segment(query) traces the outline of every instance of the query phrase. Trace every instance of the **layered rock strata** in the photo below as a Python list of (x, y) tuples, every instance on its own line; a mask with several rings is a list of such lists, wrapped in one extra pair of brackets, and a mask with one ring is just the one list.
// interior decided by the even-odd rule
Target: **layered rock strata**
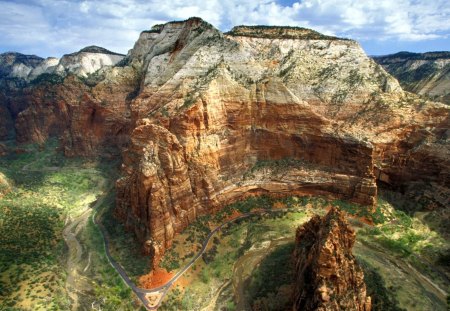
[(333, 311), (346, 310), (371, 311), (371, 300), (366, 293), (366, 286), (364, 282), (364, 273), (357, 263), (352, 253), (352, 249), (355, 242), (355, 231), (349, 226), (342, 213), (334, 207), (323, 217), (315, 216), (307, 223), (297, 229), (294, 254), (295, 266), (294, 297), (294, 303), (293, 310), (311, 311), (316, 310)]
[[(445, 107), (439, 104), (418, 102), (417, 98), (404, 93), (396, 81), (366, 55), (356, 42), (321, 35), (310, 30), (278, 27), (237, 27), (225, 35), (198, 18), (186, 21), (159, 25), (143, 33), (126, 58), (142, 60), (145, 74), (140, 93), (131, 105), (132, 118), (136, 125), (131, 135), (130, 147), (124, 151), (123, 176), (117, 183), (117, 214), (145, 245), (146, 250), (154, 255), (155, 266), (176, 233), (181, 231), (200, 214), (213, 213), (226, 204), (250, 194), (317, 194), (334, 196), (372, 206), (376, 196), (375, 173), (392, 177), (389, 182), (393, 185), (401, 185), (415, 178), (414, 172), (406, 173), (412, 166), (394, 159), (407, 149), (414, 149), (419, 141), (412, 138), (428, 124), (434, 127), (429, 138), (437, 140), (446, 121)], [(443, 179), (434, 175), (437, 170), (445, 170), (445, 163), (432, 168), (421, 165), (422, 179), (430, 174), (442, 184)], [(281, 171), (273, 170), (277, 161), (285, 161), (289, 169)], [(411, 153), (416, 164), (416, 153)]]

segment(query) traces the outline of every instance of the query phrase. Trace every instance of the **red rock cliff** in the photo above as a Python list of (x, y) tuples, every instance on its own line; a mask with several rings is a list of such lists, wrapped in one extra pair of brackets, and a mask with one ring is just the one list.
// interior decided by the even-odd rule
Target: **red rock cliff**
[[(198, 19), (191, 19), (182, 23), (169, 23), (142, 34), (129, 56), (138, 59), (145, 59), (143, 80), (140, 93), (130, 106), (135, 124), (129, 147), (124, 151), (123, 176), (117, 183), (117, 214), (154, 256), (154, 265), (171, 244), (174, 234), (181, 231), (200, 214), (213, 213), (223, 206), (250, 193), (287, 194), (320, 194), (347, 199), (369, 206), (374, 204), (377, 190), (373, 168), (392, 154), (397, 155), (402, 149), (382, 153), (383, 146), (397, 146), (404, 141), (409, 128), (420, 129), (445, 122), (444, 108), (438, 104), (418, 102), (416, 97), (403, 92), (396, 81), (365, 55), (356, 42), (318, 35), (303, 29), (284, 34), (271, 28), (250, 27), (224, 35), (210, 25)], [(415, 173), (405, 173), (412, 167), (398, 166), (393, 162), (389, 174), (406, 176), (399, 183), (408, 182)], [(285, 161), (289, 167), (280, 171), (270, 166), (270, 162)], [(422, 165), (422, 180), (436, 169)], [(410, 147), (418, 145), (413, 140)], [(279, 38), (272, 37), (278, 32)]]

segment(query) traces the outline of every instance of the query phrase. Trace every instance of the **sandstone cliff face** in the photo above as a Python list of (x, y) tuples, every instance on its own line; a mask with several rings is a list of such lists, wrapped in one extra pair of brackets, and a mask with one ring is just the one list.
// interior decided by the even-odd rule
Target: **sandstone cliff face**
[[(183, 23), (168, 23), (143, 33), (127, 58), (143, 61), (145, 74), (140, 93), (131, 105), (132, 120), (137, 125), (131, 135), (131, 146), (124, 151), (123, 176), (117, 183), (117, 214), (155, 256), (155, 266), (166, 248), (170, 247), (174, 234), (184, 229), (197, 215), (214, 212), (225, 204), (243, 197), (248, 193), (287, 194), (292, 193), (329, 195), (355, 201), (365, 205), (373, 205), (376, 194), (375, 172), (380, 179), (386, 174), (392, 185), (400, 186), (418, 178), (414, 169), (420, 170), (422, 180), (433, 180), (442, 186), (446, 179), (435, 172), (448, 172), (445, 155), (430, 155), (432, 145), (438, 142), (448, 119), (448, 110), (444, 105), (421, 101), (403, 92), (397, 81), (365, 55), (356, 42), (324, 36), (310, 30), (273, 27), (238, 27), (225, 35), (200, 19), (191, 19)], [(270, 168), (270, 161), (278, 161), (289, 158), (294, 165), (281, 172)], [(436, 166), (420, 164), (424, 156), (444, 161)], [(396, 160), (406, 150), (410, 157), (408, 163)], [(260, 170), (258, 164), (262, 161), (269, 164)], [(414, 139), (424, 131), (428, 133), (420, 139)]]
[(364, 273), (356, 262), (352, 252), (352, 248), (355, 242), (355, 233), (346, 221), (343, 215), (338, 209), (333, 207), (325, 217), (315, 216), (307, 223), (297, 229), (296, 236), (296, 243), (294, 253), (295, 266), (294, 301), (293, 310), (301, 310), (305, 311), (316, 310), (350, 310), (371, 311), (371, 299), (366, 294), (366, 286), (364, 282)]
[(136, 70), (131, 67), (118, 67), (104, 72), (103, 80), (92, 86), (88, 85), (75, 76), (68, 76), (63, 83), (56, 84), (44, 83), (23, 89), (23, 97), (16, 100), (30, 103), (28, 107), (16, 116), (16, 137), (18, 142), (24, 142), (28, 141), (43, 142), (50, 136), (59, 136), (66, 155), (71, 156), (75, 155), (90, 156), (117, 151), (128, 139), (130, 123), (129, 96), (135, 91), (139, 81)]
[(398, 79), (404, 89), (411, 92), (422, 95), (434, 100), (450, 104), (450, 52), (439, 52), (417, 53), (401, 52), (395, 54), (377, 57), (374, 57), (374, 60), (383, 66), (387, 71)]

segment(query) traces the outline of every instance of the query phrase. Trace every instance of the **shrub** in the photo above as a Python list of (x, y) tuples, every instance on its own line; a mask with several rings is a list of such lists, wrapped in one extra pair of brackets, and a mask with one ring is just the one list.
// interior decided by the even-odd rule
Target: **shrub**
[(56, 85), (54, 84), (59, 84), (63, 83), (64, 79), (65, 78), (57, 74), (51, 73), (42, 73), (33, 80), (31, 82), (32, 85), (49, 84)]

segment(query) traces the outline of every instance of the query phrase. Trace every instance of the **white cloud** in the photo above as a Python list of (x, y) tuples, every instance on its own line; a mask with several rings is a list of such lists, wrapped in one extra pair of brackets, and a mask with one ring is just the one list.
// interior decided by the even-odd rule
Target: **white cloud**
[(0, 50), (16, 48), (22, 52), (56, 56), (76, 50), (86, 45), (95, 44), (120, 52), (126, 53), (133, 45), (140, 31), (150, 28), (153, 24), (199, 16), (222, 30), (227, 30), (237, 24), (293, 25), (313, 28), (324, 33), (349, 37), (359, 40), (381, 41), (386, 40), (417, 41), (449, 37), (450, 28), (450, 6), (447, 0), (309, 0), (294, 0), (289, 4), (281, 4), (280, 0), (256, 0), (252, 1), (232, 0), (117, 0), (113, 1), (91, 0), (38, 0), (24, 1), (0, 0)]
[(450, 6), (447, 0), (436, 0), (432, 1), (424, 0), (363, 0), (306, 0), (300, 4), (300, 13), (298, 17), (314, 21), (313, 25), (328, 26), (337, 33), (345, 33), (357, 39), (365, 39), (380, 40), (389, 39), (412, 40), (423, 40), (447, 36), (450, 30)]

